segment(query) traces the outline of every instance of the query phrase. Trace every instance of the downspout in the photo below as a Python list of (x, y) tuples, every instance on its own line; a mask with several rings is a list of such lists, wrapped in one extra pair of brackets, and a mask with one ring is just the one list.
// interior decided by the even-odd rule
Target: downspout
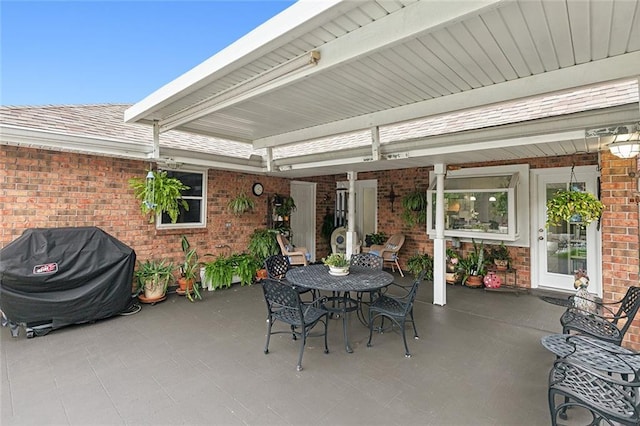
[(357, 172), (347, 172), (347, 174), (349, 185), (347, 215), (346, 250), (346, 257), (350, 258), (352, 254), (355, 254), (355, 250), (357, 246), (357, 235), (354, 228), (355, 224), (355, 184), (357, 177)]
[(155, 160), (159, 160), (160, 156), (160, 141), (159, 143), (160, 131), (159, 124), (158, 120), (154, 120), (153, 125), (153, 145), (152, 158)]
[(434, 252), (433, 295), (433, 303), (442, 306), (446, 305), (446, 277), (445, 273), (446, 267), (446, 241), (444, 237), (444, 181), (446, 173), (446, 165), (441, 163), (434, 166), (434, 171), (436, 175), (436, 206), (435, 204), (436, 216), (435, 227), (436, 235), (434, 239)]

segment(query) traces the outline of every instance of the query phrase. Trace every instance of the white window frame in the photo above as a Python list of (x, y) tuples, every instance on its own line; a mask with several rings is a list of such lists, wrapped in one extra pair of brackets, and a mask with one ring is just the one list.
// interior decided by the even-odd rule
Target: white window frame
[(202, 178), (202, 192), (201, 196), (184, 196), (183, 199), (188, 200), (201, 200), (200, 218), (200, 222), (180, 223), (162, 223), (162, 215), (159, 211), (156, 216), (156, 228), (160, 230), (179, 229), (183, 229), (206, 228), (207, 208), (207, 194), (208, 172), (206, 169), (186, 168), (180, 168), (179, 170), (167, 169), (162, 169), (168, 173), (179, 172), (196, 174), (200, 174)]
[[(463, 241), (482, 240), (508, 241), (520, 246), (527, 246), (529, 242), (527, 223), (529, 223), (529, 164), (518, 165), (496, 166), (461, 169), (448, 171), (446, 177), (470, 177), (497, 176), (518, 173), (518, 181), (514, 190), (517, 194), (516, 198), (515, 211), (509, 213), (514, 215), (516, 228), (506, 234), (496, 233), (455, 230), (444, 230), (444, 236), (450, 238), (458, 238)], [(435, 230), (432, 225), (433, 221), (434, 207), (430, 202), (427, 212), (427, 232), (430, 239), (435, 239)], [(432, 201), (432, 193), (435, 193), (435, 175), (432, 171), (430, 175), (431, 184), (427, 194), (428, 200)]]

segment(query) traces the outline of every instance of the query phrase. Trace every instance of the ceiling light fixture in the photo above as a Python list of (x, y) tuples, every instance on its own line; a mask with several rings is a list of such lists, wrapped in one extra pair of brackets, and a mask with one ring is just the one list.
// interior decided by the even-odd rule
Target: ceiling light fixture
[(640, 133), (635, 132), (630, 134), (615, 135), (614, 142), (607, 146), (611, 153), (619, 158), (628, 159), (636, 157), (640, 152)]

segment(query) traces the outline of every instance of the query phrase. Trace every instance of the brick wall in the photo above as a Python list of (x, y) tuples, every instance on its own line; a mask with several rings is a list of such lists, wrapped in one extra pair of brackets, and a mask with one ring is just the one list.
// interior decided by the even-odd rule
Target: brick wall
[[(639, 239), (639, 212), (637, 178), (639, 177), (637, 159), (620, 159), (607, 152), (602, 152), (601, 191), (601, 200), (606, 207), (602, 218), (602, 252), (603, 298), (606, 302), (620, 300), (626, 292), (629, 286), (638, 285), (640, 244)], [(640, 318), (637, 318), (629, 330), (625, 342), (636, 350), (640, 350)]]
[[(240, 252), (246, 249), (249, 236), (254, 229), (267, 226), (267, 195), (277, 193), (289, 195), (289, 181), (285, 179), (215, 170), (209, 170), (207, 189), (208, 216), (206, 229), (178, 230), (158, 230), (140, 213), (139, 204), (128, 184), (129, 178), (146, 175), (148, 163), (139, 161), (41, 150), (2, 145), (0, 149), (0, 168), (3, 172), (0, 178), (0, 248), (20, 236), (25, 229), (37, 227), (58, 227), (97, 226), (133, 248), (139, 260), (164, 257), (176, 262), (182, 259), (180, 240), (184, 234), (200, 254), (221, 252), (217, 245), (227, 244), (235, 251)], [(253, 213), (235, 216), (226, 211), (227, 202), (239, 191), (244, 191), (256, 200), (256, 208)], [(264, 184), (266, 194), (255, 198), (251, 191), (252, 183), (258, 180)]]

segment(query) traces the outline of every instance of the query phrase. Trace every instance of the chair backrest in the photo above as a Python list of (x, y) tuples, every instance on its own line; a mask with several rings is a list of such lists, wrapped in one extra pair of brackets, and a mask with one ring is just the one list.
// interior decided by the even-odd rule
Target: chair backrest
[[(636, 286), (633, 286), (628, 288), (624, 298), (620, 302), (620, 306), (616, 316), (625, 315), (627, 316), (626, 323), (619, 330), (624, 334), (631, 324), (640, 307), (640, 287)], [(613, 322), (617, 324), (617, 320)]]
[(287, 256), (280, 254), (276, 254), (278, 255), (273, 255), (267, 258), (264, 263), (268, 278), (273, 279), (279, 280), (284, 279), (286, 273), (291, 267), (289, 260)]
[(393, 234), (387, 241), (384, 246), (386, 252), (387, 251), (391, 251), (398, 252), (404, 243), (405, 239), (405, 235), (404, 234), (396, 233), (398, 234)]
[(426, 270), (422, 270), (416, 279), (413, 283), (411, 288), (406, 298), (407, 301), (404, 314), (406, 315), (412, 308), (417, 294), (418, 287), (423, 280), (427, 271)]
[(293, 251), (293, 246), (285, 236), (279, 233), (276, 236), (276, 238), (280, 247), (282, 254), (285, 254), (289, 252)]
[(293, 287), (284, 284), (276, 280), (266, 278), (261, 281), (263, 291), (269, 314), (275, 316), (279, 319), (290, 324), (303, 324), (302, 305), (298, 291)]
[(383, 258), (372, 253), (361, 253), (357, 254), (353, 254), (350, 259), (350, 265), (379, 270), (383, 270)]

